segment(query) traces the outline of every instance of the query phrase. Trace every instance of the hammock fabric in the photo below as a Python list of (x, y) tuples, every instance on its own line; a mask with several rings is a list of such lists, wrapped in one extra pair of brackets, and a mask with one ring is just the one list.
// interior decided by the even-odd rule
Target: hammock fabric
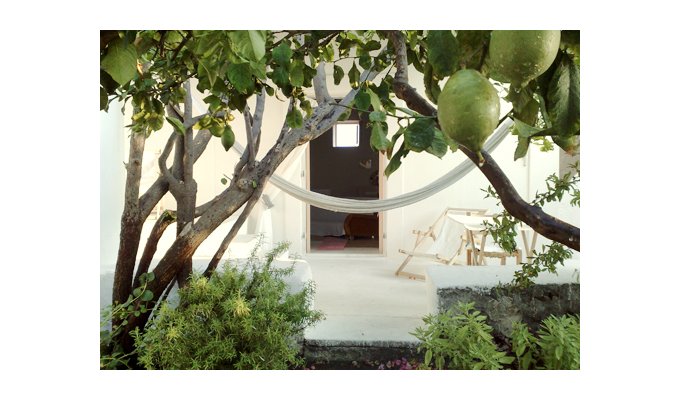
[[(470, 159), (466, 159), (454, 169), (433, 182), (417, 190), (388, 199), (364, 200), (358, 200), (334, 197), (310, 191), (300, 187), (275, 174), (269, 180), (272, 184), (293, 197), (311, 205), (324, 209), (337, 212), (356, 213), (370, 213), (389, 210), (406, 206), (428, 198), (455, 183), (475, 168), (474, 164)], [(510, 118), (506, 118), (497, 128), (494, 133), (486, 142), (484, 148), (488, 152), (494, 150), (510, 132), (513, 122)], [(243, 153), (244, 149), (238, 142), (233, 146), (239, 154)]]

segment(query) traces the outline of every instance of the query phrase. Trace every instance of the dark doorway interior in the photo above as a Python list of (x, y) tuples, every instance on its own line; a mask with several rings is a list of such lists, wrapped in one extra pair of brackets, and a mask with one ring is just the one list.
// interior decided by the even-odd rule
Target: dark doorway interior
[[(367, 117), (361, 117), (354, 111), (346, 122), (359, 121), (359, 130), (358, 147), (340, 147), (334, 146), (333, 128), (310, 143), (310, 190), (335, 197), (358, 199), (379, 199), (379, 154), (370, 148), (370, 129), (367, 125)], [(379, 213), (367, 214), (358, 214), (338, 213), (310, 206), (310, 248), (311, 252), (322, 251), (348, 251), (374, 253), (379, 250)]]

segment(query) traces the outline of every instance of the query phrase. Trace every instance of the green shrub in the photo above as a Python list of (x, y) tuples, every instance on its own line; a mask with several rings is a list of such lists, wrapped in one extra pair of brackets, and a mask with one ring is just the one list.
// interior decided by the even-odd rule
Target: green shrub
[(515, 322), (513, 325), (513, 330), (511, 336), (512, 350), (516, 357), (518, 369), (524, 370), (535, 369), (536, 365), (537, 347), (537, 340), (535, 336), (531, 334), (526, 324), (522, 322)]
[(513, 358), (498, 350), (491, 334), (492, 328), (485, 322), (487, 317), (474, 309), (474, 303), (458, 303), (456, 307), (436, 315), (427, 315), (423, 320), (427, 326), (418, 329), (412, 334), (422, 342), (419, 346), (418, 352), (425, 350), (424, 361), (420, 368), (429, 368), (433, 361), (436, 369), (502, 369), (503, 365), (511, 363)]
[(223, 271), (216, 271), (210, 279), (194, 275), (187, 286), (179, 291), (179, 305), (173, 309), (168, 303), (162, 304), (157, 314), (144, 333), (135, 338), (140, 364), (149, 369), (283, 369), (303, 365), (295, 339), (309, 326), (319, 321), (322, 317), (321, 312), (310, 310), (315, 288), (309, 282), (300, 292), (293, 294), (289, 293), (283, 278), (293, 273), (293, 268), (280, 269), (271, 267), (272, 260), (288, 247), (284, 243), (268, 254), (264, 262), (260, 262), (253, 253), (245, 265), (241, 267), (226, 262)]
[(556, 370), (580, 368), (580, 324), (578, 316), (563, 315), (559, 317), (551, 316), (542, 321), (537, 337), (531, 334), (524, 323), (517, 323), (513, 324), (512, 345), (520, 369), (545, 369)]
[(141, 274), (139, 280), (141, 285), (133, 290), (133, 292), (128, 298), (125, 303), (120, 304), (118, 303), (110, 305), (102, 309), (100, 315), (100, 369), (129, 369), (136, 353), (136, 351), (129, 353), (125, 353), (120, 342), (123, 331), (129, 317), (133, 315), (138, 316), (142, 313), (146, 312), (153, 295), (151, 291), (146, 289), (149, 282), (155, 279), (153, 272)]

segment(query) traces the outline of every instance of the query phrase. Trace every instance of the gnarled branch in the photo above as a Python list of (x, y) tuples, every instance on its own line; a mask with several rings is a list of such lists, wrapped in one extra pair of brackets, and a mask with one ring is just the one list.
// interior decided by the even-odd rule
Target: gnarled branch
[[(461, 146), (460, 150), (471, 160), (475, 163), (492, 185), (498, 194), (502, 204), (509, 213), (532, 227), (535, 231), (549, 239), (560, 243), (572, 249), (580, 251), (580, 229), (545, 213), (541, 208), (529, 204), (521, 198), (503, 171), (487, 152), (482, 151), (482, 155), (486, 161), (481, 167), (476, 154)], [(408, 107), (426, 116), (436, 116), (436, 109), (408, 83), (406, 52), (406, 46), (402, 33), (397, 31), (390, 31), (389, 37), (396, 54), (395, 62), (397, 70), (393, 84), (394, 91), (397, 97), (405, 101)]]

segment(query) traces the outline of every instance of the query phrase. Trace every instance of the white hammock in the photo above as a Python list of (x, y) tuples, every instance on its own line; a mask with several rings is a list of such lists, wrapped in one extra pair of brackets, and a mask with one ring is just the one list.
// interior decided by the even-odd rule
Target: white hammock
[[(275, 174), (270, 179), (271, 183), (286, 193), (308, 204), (331, 211), (351, 213), (370, 213), (389, 210), (406, 206), (428, 198), (456, 182), (476, 167), (471, 160), (466, 159), (454, 169), (428, 185), (414, 191), (388, 199), (364, 200), (358, 200), (334, 197), (310, 191), (295, 185)], [(484, 150), (490, 152), (495, 149), (508, 134), (514, 122), (510, 118), (506, 118), (497, 128), (494, 133), (485, 143)], [(237, 141), (233, 146), (240, 155), (245, 150)]]

